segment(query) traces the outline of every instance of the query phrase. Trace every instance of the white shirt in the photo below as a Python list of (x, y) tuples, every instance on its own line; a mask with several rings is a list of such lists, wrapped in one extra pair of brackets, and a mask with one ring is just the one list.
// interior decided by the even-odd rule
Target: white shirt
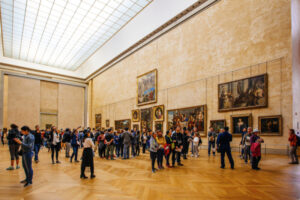
[(57, 145), (55, 144), (59, 143), (59, 136), (55, 131), (53, 134), (53, 145)]
[(86, 138), (83, 144), (84, 148), (90, 148), (94, 149), (94, 144), (91, 138)]
[(193, 142), (194, 144), (198, 144), (199, 142), (199, 137), (194, 137)]

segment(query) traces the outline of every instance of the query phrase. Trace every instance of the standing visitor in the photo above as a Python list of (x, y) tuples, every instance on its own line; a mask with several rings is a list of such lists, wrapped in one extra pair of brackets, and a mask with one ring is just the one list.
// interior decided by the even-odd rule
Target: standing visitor
[(136, 156), (139, 156), (140, 154), (140, 146), (141, 142), (140, 131), (137, 131), (136, 138)]
[(183, 166), (183, 164), (181, 162), (181, 154), (183, 147), (183, 137), (181, 131), (180, 133), (181, 129), (179, 126), (178, 126), (172, 136), (172, 139), (175, 145), (175, 151), (174, 149), (175, 153), (172, 156), (172, 167), (175, 167), (175, 160), (177, 160), (177, 165), (179, 166)]
[(208, 133), (208, 156), (212, 155), (211, 154), (211, 150), (212, 148), (213, 156), (215, 156), (215, 147), (216, 137), (217, 135), (214, 130), (213, 127), (210, 127), (210, 131)]
[(97, 140), (98, 142), (98, 153), (100, 158), (104, 158), (105, 156), (105, 146), (104, 141), (105, 143), (105, 137), (104, 132), (101, 131), (100, 135), (99, 135)]
[(0, 135), (2, 144), (4, 147), (4, 130), (3, 132), (1, 128), (0, 131)]
[(159, 146), (156, 139), (156, 133), (152, 133), (152, 131), (149, 131), (150, 139), (150, 149), (149, 147), (151, 162), (152, 172), (155, 173), (157, 169), (155, 167), (155, 161), (157, 157), (157, 152), (159, 148)]
[(290, 129), (289, 132), (289, 139), (288, 139), (290, 143), (291, 151), (290, 149), (291, 162), (288, 164), (299, 164), (298, 160), (297, 151), (297, 147), (298, 139), (295, 133), (294, 129)]
[(173, 168), (170, 165), (169, 159), (170, 161), (170, 155), (172, 154), (173, 156), (174, 152), (175, 146), (173, 141), (171, 137), (172, 132), (171, 131), (170, 129), (169, 132), (168, 130), (165, 137), (166, 145), (165, 150), (166, 166), (169, 168)]
[(105, 137), (106, 151), (106, 158), (108, 161), (110, 155), (110, 159), (113, 160), (114, 160), (113, 155), (114, 157), (113, 153), (114, 149), (114, 143), (113, 145), (114, 137), (112, 131), (111, 127), (109, 130), (108, 128), (108, 131)]
[(143, 154), (145, 154), (147, 142), (147, 137), (148, 139), (147, 134), (147, 133), (145, 129), (143, 129), (143, 132), (141, 137), (143, 152)]
[(241, 149), (241, 153), (240, 158), (243, 159), (244, 159), (245, 150), (245, 146), (243, 142), (245, 137), (246, 136), (248, 132), (247, 128), (243, 128), (242, 132), (241, 143), (240, 141)]
[(134, 128), (135, 129), (131, 131), (131, 153), (132, 157), (135, 157), (136, 155), (136, 151), (135, 153), (136, 147), (136, 129)]
[(43, 143), (42, 137), (39, 125), (37, 125), (36, 124), (35, 129), (34, 133), (33, 131), (35, 140), (34, 145), (34, 151), (35, 155), (34, 159), (37, 164), (39, 162), (39, 158), (38, 156), (41, 146)]
[(123, 143), (124, 147), (123, 154), (123, 159), (129, 159), (129, 150), (131, 138), (131, 134), (127, 131), (129, 130), (126, 126), (125, 131), (122, 135)]
[(248, 163), (248, 159), (251, 160), (251, 153), (250, 149), (251, 145), (250, 139), (251, 141), (252, 131), (252, 127), (248, 127), (247, 132), (243, 137), (243, 143), (242, 141), (244, 151), (243, 153), (245, 162), (246, 164)]
[(187, 157), (189, 146), (190, 138), (189, 134), (189, 130), (184, 127), (183, 130), (184, 134), (183, 132), (183, 148), (182, 152), (183, 156), (183, 159), (187, 159)]
[(21, 140), (17, 138), (14, 139), (14, 141), (20, 145), (21, 145), (22, 151), (22, 166), (23, 166), (26, 177), (25, 180), (21, 181), (21, 183), (25, 183), (24, 187), (26, 187), (32, 184), (33, 174), (32, 164), (32, 160), (34, 145), (34, 137), (30, 132), (30, 130), (28, 126), (23, 126), (21, 129), (22, 134), (24, 135), (24, 139), (22, 143)]
[(199, 157), (199, 152), (198, 148), (199, 150), (198, 144), (199, 146), (200, 136), (198, 132), (194, 135), (193, 142), (193, 151), (194, 155), (192, 156)]
[(80, 178), (87, 179), (87, 178), (85, 175), (85, 168), (88, 166), (90, 166), (90, 170), (91, 174), (90, 178), (92, 179), (96, 177), (94, 174), (94, 165), (93, 154), (94, 144), (92, 140), (92, 138), (90, 138), (90, 133), (88, 130), (87, 132), (84, 136), (83, 143), (83, 151), (82, 158), (81, 169), (81, 173)]
[(163, 165), (164, 149), (166, 142), (166, 141), (162, 134), (161, 130), (159, 130), (158, 129), (157, 134), (156, 140), (158, 145), (157, 156), (157, 160), (158, 168), (160, 169), (164, 169)]
[(234, 169), (234, 162), (232, 157), (230, 143), (232, 140), (232, 135), (228, 132), (229, 128), (227, 127), (225, 127), (223, 131), (223, 129), (221, 129), (221, 133), (218, 135), (217, 142), (218, 148), (221, 154), (221, 168), (224, 169), (225, 167), (225, 160), (224, 162), (225, 153), (226, 153), (228, 158), (231, 165), (231, 169)]
[(59, 155), (60, 147), (61, 136), (57, 131), (55, 126), (53, 126), (50, 133), (50, 137), (51, 151), (52, 164), (55, 164), (54, 159), (54, 152), (56, 155), (56, 162), (57, 164), (61, 163), (58, 159)]
[(21, 141), (21, 136), (19, 130), (18, 131), (18, 126), (14, 124), (11, 124), (11, 131), (10, 129), (7, 137), (9, 148), (9, 150), (11, 158), (11, 166), (6, 169), (9, 170), (14, 170), (14, 160), (16, 160), (16, 169), (19, 169), (19, 153), (18, 155), (20, 144), (15, 141), (15, 139), (20, 139)]
[(116, 155), (118, 159), (120, 155), (120, 141), (119, 143), (120, 139), (120, 136), (117, 131), (116, 133), (115, 131), (114, 136), (114, 142), (116, 154)]
[(259, 162), (261, 159), (261, 143), (262, 143), (265, 141), (258, 136), (258, 134), (261, 132), (257, 129), (254, 129), (253, 134), (250, 139), (251, 146), (252, 160), (252, 169), (256, 170), (260, 170), (260, 168), (258, 166)]
[(72, 139), (71, 136), (71, 130), (68, 128), (67, 128), (63, 136), (63, 142), (65, 143), (66, 149), (66, 153), (65, 157), (68, 158), (70, 158), (71, 140)]
[(75, 158), (75, 162), (79, 162), (78, 159), (78, 150), (80, 146), (79, 134), (78, 129), (74, 129), (76, 130), (73, 130), (73, 132), (70, 137), (71, 137), (71, 144), (73, 151), (73, 152), (70, 158), (70, 159), (71, 164), (74, 156)]

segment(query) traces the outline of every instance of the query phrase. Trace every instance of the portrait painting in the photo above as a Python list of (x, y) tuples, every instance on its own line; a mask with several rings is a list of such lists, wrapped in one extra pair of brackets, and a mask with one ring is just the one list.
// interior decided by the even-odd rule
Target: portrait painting
[(207, 110), (206, 105), (201, 105), (203, 106), (198, 106), (189, 108), (185, 108), (172, 110), (168, 110), (167, 115), (167, 119), (168, 125), (167, 123), (168, 130), (171, 128), (175, 129), (178, 125), (182, 128), (186, 127), (188, 130), (192, 130), (195, 126), (196, 127), (201, 136), (206, 136), (207, 128), (206, 122), (207, 120)]
[(143, 105), (157, 102), (157, 71), (156, 69), (151, 71), (137, 77), (137, 105)]
[(225, 119), (223, 120), (211, 120), (210, 123), (210, 127), (214, 127), (213, 128), (216, 133), (218, 133), (220, 132), (220, 129), (224, 128), (226, 125), (226, 121)]
[(150, 130), (154, 129), (151, 127), (153, 127), (152, 120), (152, 108), (148, 108), (144, 109), (141, 109), (141, 129), (142, 131), (145, 127), (146, 130)]
[(132, 121), (135, 122), (139, 122), (140, 120), (140, 110), (136, 109), (138, 110), (132, 110)]
[(158, 130), (162, 131), (163, 135), (164, 134), (163, 125), (163, 121), (156, 121), (155, 124), (155, 131), (159, 131)]
[(164, 121), (164, 105), (160, 105), (158, 106), (154, 106), (153, 109), (153, 117), (154, 121)]
[(133, 124), (133, 129), (137, 129), (135, 130), (139, 131), (139, 125), (137, 124)]
[(108, 120), (106, 120), (106, 128), (109, 128), (110, 124), (110, 121)]
[(101, 128), (101, 123), (102, 117), (101, 119), (101, 114), (96, 114), (95, 117), (95, 128), (97, 129)]
[(115, 120), (115, 130), (124, 130), (126, 128), (130, 129), (131, 127), (131, 121), (130, 119), (126, 119), (124, 120)]
[(258, 118), (258, 119), (259, 130), (261, 130), (261, 135), (267, 135), (274, 136), (278, 135), (278, 136), (282, 135), (282, 116), (280, 115), (276, 115), (278, 116), (263, 116)]
[(242, 135), (242, 132), (244, 128), (252, 127), (252, 115), (250, 114), (242, 114), (240, 115), (232, 115), (231, 118), (231, 126), (230, 133), (231, 131), (233, 135)]
[(267, 107), (268, 101), (268, 93), (267, 74), (257, 76), (245, 79), (224, 83), (218, 85), (218, 108), (219, 112), (225, 111), (245, 109), (250, 109), (254, 108)]

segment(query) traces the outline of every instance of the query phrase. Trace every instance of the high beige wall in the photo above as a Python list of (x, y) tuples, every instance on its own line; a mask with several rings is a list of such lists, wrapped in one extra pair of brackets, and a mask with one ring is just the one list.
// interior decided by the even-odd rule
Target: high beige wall
[[(287, 144), (287, 131), (292, 125), (291, 38), (290, 0), (255, 0), (251, 1), (245, 0), (221, 1), (209, 8), (198, 14), (136, 52), (103, 73), (93, 79), (92, 100), (92, 114), (91, 127), (95, 122), (95, 114), (102, 113), (102, 125), (107, 118), (112, 122), (118, 119), (131, 118), (131, 109), (151, 107), (155, 105), (164, 104), (167, 110), (172, 109), (207, 104), (208, 112), (208, 121), (216, 119), (226, 119), (229, 126), (231, 114), (252, 113), (253, 117), (254, 127), (257, 127), (258, 116), (283, 114), (284, 124), (284, 137), (265, 137), (266, 143), (274, 148), (283, 148), (275, 145)], [(217, 110), (217, 84), (256, 75), (268, 72), (269, 80), (269, 104), (268, 108), (220, 113)], [(136, 107), (136, 77), (155, 68), (158, 68), (158, 103), (141, 107)], [(241, 138), (235, 138), (233, 142), (238, 142)], [(166, 120), (163, 125), (166, 127)]]
[(83, 126), (84, 124), (84, 88), (67, 85), (59, 84), (58, 91), (58, 120), (58, 124), (60, 128), (75, 128), (79, 126)]
[(40, 111), (46, 113), (56, 113), (57, 115), (58, 109), (58, 83), (43, 81), (41, 81), (40, 94), (41, 98), (40, 103)]

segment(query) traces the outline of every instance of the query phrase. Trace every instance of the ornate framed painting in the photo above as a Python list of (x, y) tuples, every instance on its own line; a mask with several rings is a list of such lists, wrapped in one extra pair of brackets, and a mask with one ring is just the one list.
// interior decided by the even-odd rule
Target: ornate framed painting
[(133, 129), (136, 129), (138, 132), (139, 128), (139, 124), (133, 124)]
[(109, 128), (110, 124), (110, 121), (108, 120), (106, 120), (106, 128)]
[(155, 131), (159, 130), (162, 131), (163, 135), (164, 134), (163, 125), (163, 121), (155, 121)]
[(218, 86), (218, 108), (219, 112), (235, 110), (248, 109), (267, 107), (268, 105), (268, 83), (267, 74), (257, 76), (248, 78), (220, 84)]
[(153, 120), (156, 121), (164, 121), (164, 105), (160, 105), (158, 106), (154, 106), (153, 109)]
[(241, 114), (239, 115), (232, 115), (231, 118), (231, 123), (230, 132), (231, 132), (233, 136), (241, 136), (242, 134), (242, 130), (245, 128), (252, 127), (252, 114)]
[(136, 109), (138, 110), (132, 110), (132, 122), (139, 122), (140, 120), (140, 110)]
[(95, 117), (95, 127), (96, 129), (100, 129), (101, 127), (101, 123), (102, 117), (101, 119), (101, 114), (96, 114)]
[(178, 126), (182, 127), (181, 128), (185, 127), (191, 130), (195, 127), (196, 127), (202, 137), (207, 135), (207, 107), (206, 105), (202, 105), (200, 106), (171, 110), (167, 110), (167, 123), (168, 130), (171, 128), (175, 129)]
[(141, 130), (143, 130), (145, 128), (147, 130), (153, 129), (152, 112), (152, 108), (147, 108), (145, 109), (141, 109)]
[(137, 77), (137, 104), (138, 106), (147, 104), (156, 103), (157, 101), (157, 69), (155, 69), (151, 71), (141, 75)]
[(210, 127), (214, 127), (213, 128), (216, 133), (219, 133), (221, 128), (224, 128), (226, 125), (226, 120), (224, 119), (222, 120), (211, 120), (210, 123)]
[(258, 127), (261, 132), (261, 135), (270, 136), (281, 136), (282, 134), (282, 116), (280, 115), (276, 115), (274, 116), (260, 116), (258, 119)]
[(130, 130), (131, 126), (131, 121), (130, 119), (127, 119), (123, 120), (115, 120), (115, 130), (122, 130), (120, 129), (124, 130), (125, 128), (129, 128)]

